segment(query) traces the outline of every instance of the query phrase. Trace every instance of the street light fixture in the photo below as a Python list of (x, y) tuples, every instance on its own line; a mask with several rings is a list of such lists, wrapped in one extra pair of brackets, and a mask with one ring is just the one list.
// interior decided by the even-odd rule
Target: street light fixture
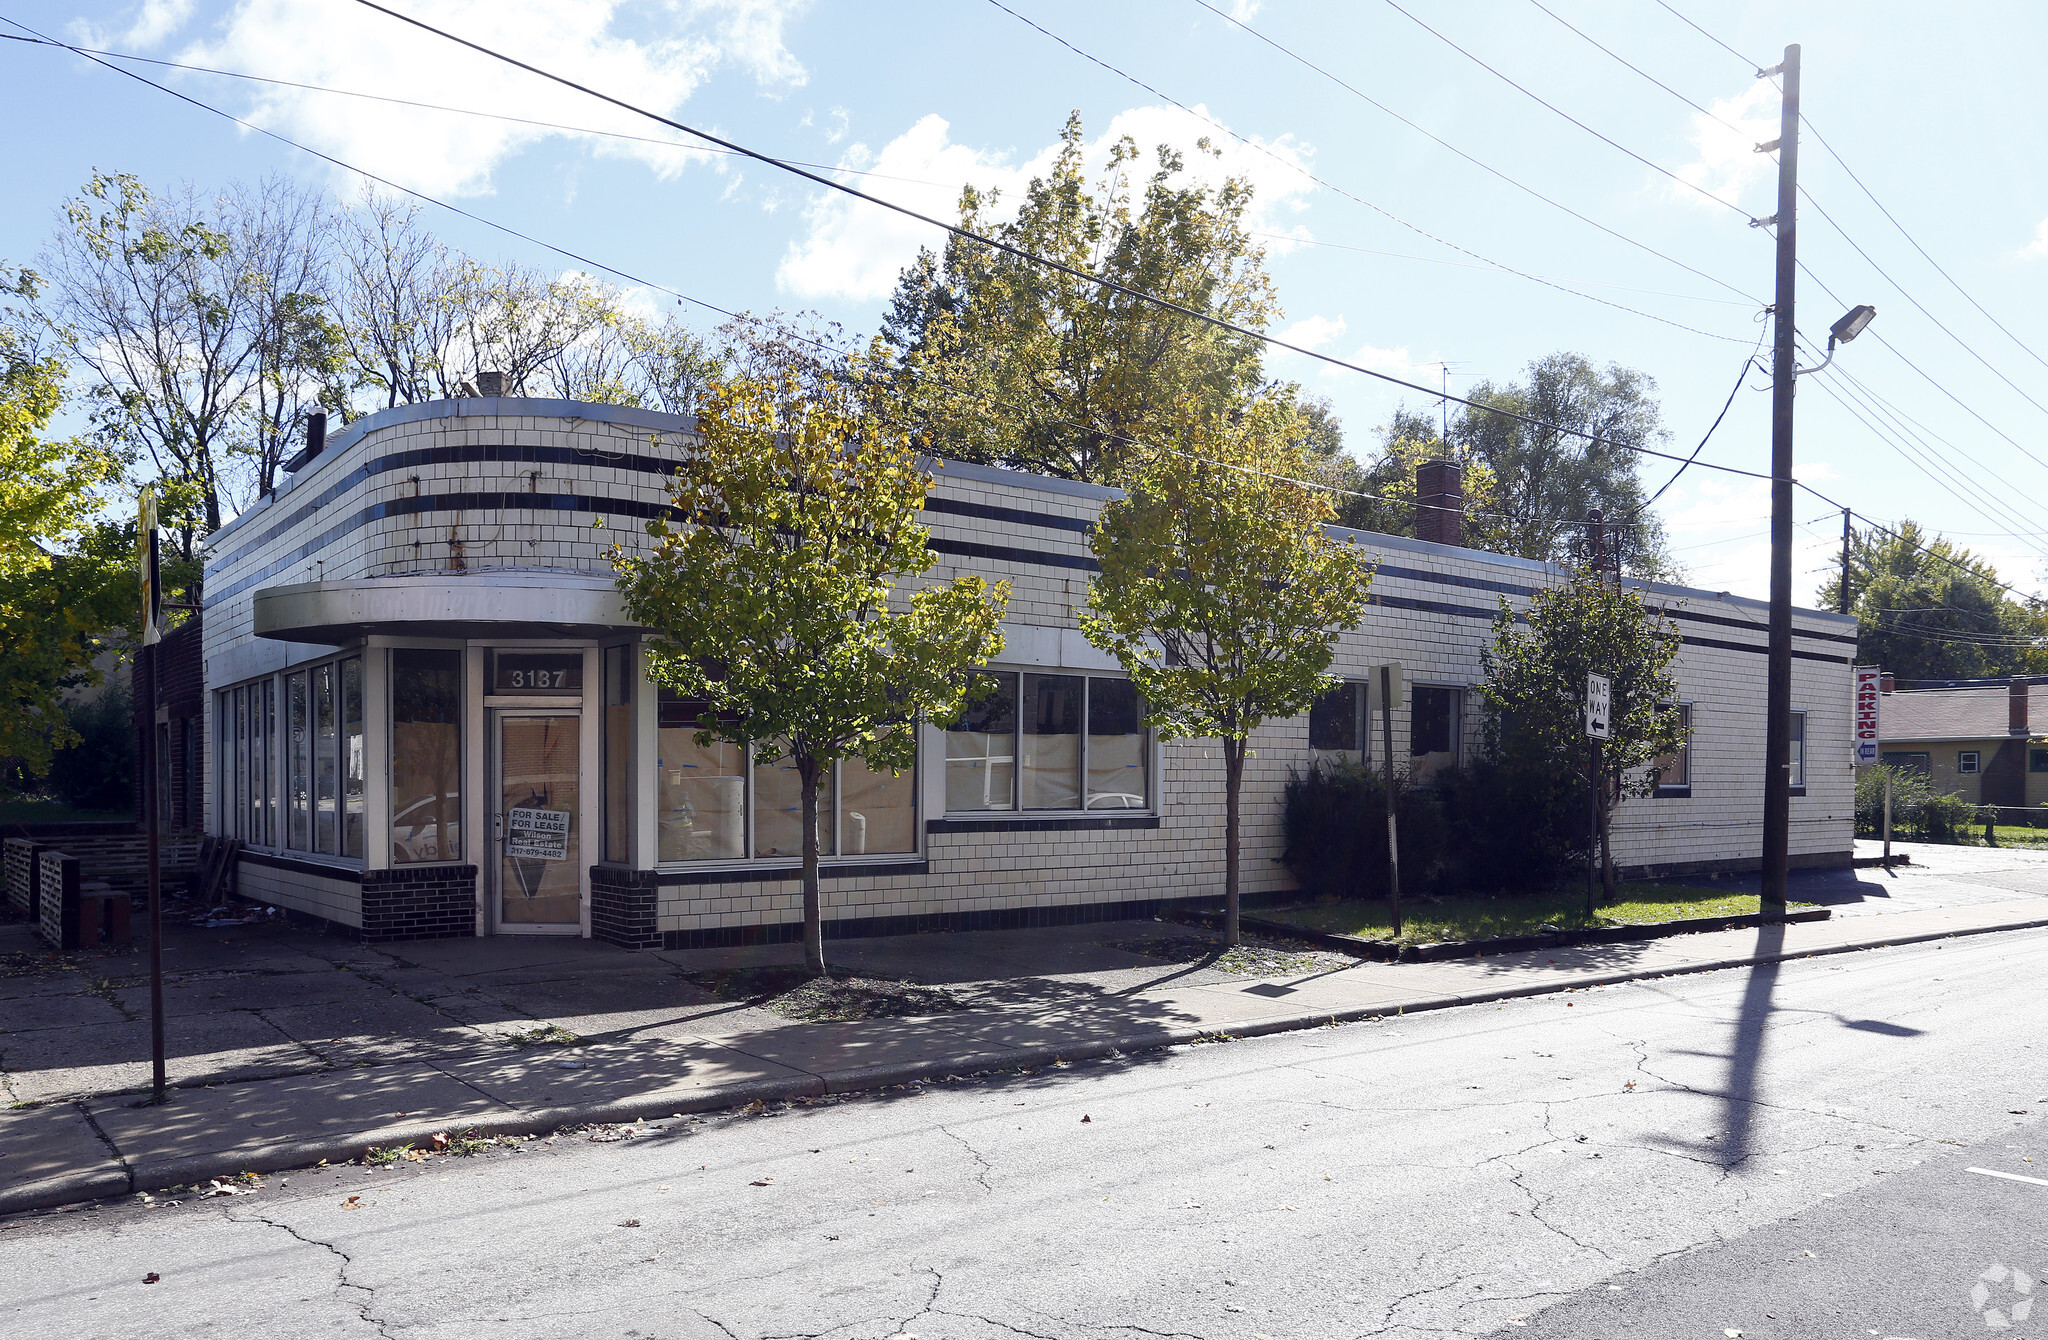
[(1860, 304), (1838, 319), (1831, 327), (1825, 358), (1822, 363), (1813, 367), (1795, 369), (1795, 375), (1803, 375), (1820, 371), (1831, 364), (1837, 345), (1852, 342), (1874, 319), (1876, 312), (1875, 307), (1868, 304)]

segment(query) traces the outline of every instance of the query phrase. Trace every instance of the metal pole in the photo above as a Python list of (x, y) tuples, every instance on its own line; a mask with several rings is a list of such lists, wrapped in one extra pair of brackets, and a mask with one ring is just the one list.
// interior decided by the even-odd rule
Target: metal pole
[(1884, 775), (1884, 794), (1882, 828), (1883, 844), (1882, 860), (1885, 869), (1889, 869), (1892, 859), (1891, 847), (1892, 841), (1892, 775), (1889, 765), (1886, 765)]
[(1596, 792), (1598, 765), (1597, 739), (1588, 739), (1588, 784), (1587, 807), (1588, 833), (1585, 914), (1590, 923), (1595, 914), (1595, 882), (1598, 863), (1598, 833)]
[(1850, 509), (1844, 507), (1840, 582), (1838, 604), (1838, 613), (1848, 615), (1851, 607), (1850, 570), (1851, 542), (1852, 537)]
[(1791, 680), (1792, 491), (1795, 370), (1795, 287), (1797, 163), (1801, 50), (1796, 43), (1785, 48), (1780, 132), (1773, 368), (1771, 557), (1769, 598), (1766, 744), (1760, 913), (1782, 917), (1786, 906), (1790, 808), (1789, 747)]
[(145, 643), (138, 655), (138, 668), (148, 687), (143, 697), (144, 719), (141, 758), (147, 846), (148, 931), (149, 942), (153, 1103), (165, 1102), (166, 1078), (166, 1051), (164, 1022), (160, 837), (156, 707), (157, 693), (157, 646)]
[(1393, 735), (1391, 696), (1391, 665), (1382, 665), (1380, 669), (1383, 734), (1383, 756), (1385, 764), (1385, 782), (1389, 893), (1393, 937), (1398, 939), (1402, 933), (1397, 822), (1397, 799), (1395, 789)]

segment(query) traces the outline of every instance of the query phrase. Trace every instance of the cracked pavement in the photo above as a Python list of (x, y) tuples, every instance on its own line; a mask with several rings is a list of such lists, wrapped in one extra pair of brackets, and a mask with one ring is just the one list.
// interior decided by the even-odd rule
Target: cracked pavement
[[(636, 1139), (595, 1145), (577, 1134), (462, 1159), (296, 1171), (251, 1195), (151, 1208), (126, 1201), (5, 1221), (0, 1236), (0, 1313), (17, 1333), (77, 1336), (615, 1336), (641, 1340), (846, 1340), (1168, 1336), (1223, 1340), (1520, 1335), (1928, 1336), (1983, 1331), (1967, 1294), (1981, 1255), (2003, 1253), (2038, 1276), (2048, 1259), (2038, 1228), (2048, 1188), (1964, 1175), (1961, 1164), (2034, 1173), (2048, 1097), (2034, 1022), (2048, 931), (2019, 931), (1654, 980), (1137, 1056), (889, 1089), (839, 1100), (650, 1123)], [(1903, 1196), (1938, 1192), (1946, 1252), (1930, 1251)], [(1913, 1307), (1945, 1309), (1942, 1330)]]

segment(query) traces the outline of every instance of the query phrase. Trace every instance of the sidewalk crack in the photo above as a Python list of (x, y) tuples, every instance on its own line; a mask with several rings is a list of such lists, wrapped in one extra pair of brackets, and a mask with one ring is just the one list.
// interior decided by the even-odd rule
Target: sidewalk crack
[(74, 1100), (72, 1104), (107, 1150), (112, 1158), (120, 1167), (128, 1181), (128, 1192), (133, 1193), (136, 1189), (136, 1178), (134, 1168), (100, 1125), (84, 1100)]

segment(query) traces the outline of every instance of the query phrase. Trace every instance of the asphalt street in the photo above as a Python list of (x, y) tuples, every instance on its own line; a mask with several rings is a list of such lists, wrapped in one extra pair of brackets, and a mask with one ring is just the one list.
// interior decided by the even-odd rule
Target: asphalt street
[(0, 1228), (0, 1312), (11, 1333), (51, 1337), (217, 1336), (596, 1336), (695, 1340), (1182, 1336), (1282, 1340), (1327, 1336), (1907, 1337), (2048, 1335), (2048, 1299), (2029, 1309), (2048, 1257), (2048, 1091), (2040, 997), (2048, 932), (2014, 932), (1702, 974), (851, 1097), (839, 1102), (663, 1122), (627, 1140), (569, 1136), (521, 1152), (291, 1173), (253, 1195), (107, 1206), (12, 1220)]

